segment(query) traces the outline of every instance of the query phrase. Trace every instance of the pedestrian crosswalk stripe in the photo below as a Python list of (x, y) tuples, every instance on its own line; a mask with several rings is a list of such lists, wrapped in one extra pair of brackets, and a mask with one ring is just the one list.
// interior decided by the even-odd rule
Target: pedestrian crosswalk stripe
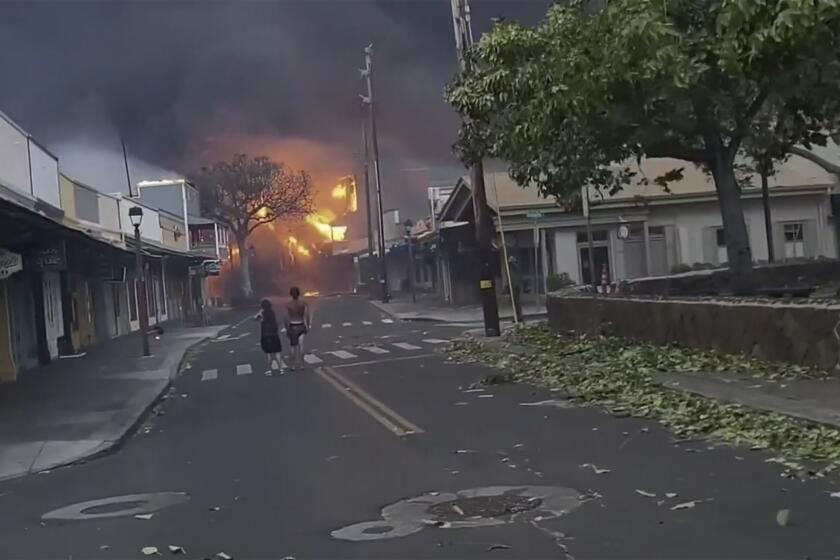
[(432, 338), (428, 338), (430, 339), (425, 339), (421, 340), (425, 343), (430, 344), (443, 344), (448, 342), (447, 340)]
[(389, 353), (389, 351), (383, 348), (376, 346), (362, 346), (361, 349), (374, 354), (382, 354)]
[(352, 323), (350, 322), (345, 322), (341, 325), (344, 327), (347, 327), (352, 326)]
[(362, 321), (362, 324), (368, 326), (372, 325), (372, 322), (370, 321)]
[(394, 322), (393, 319), (391, 319), (385, 318), (387, 319), (382, 319), (382, 323), (388, 324), (392, 324)]
[(236, 366), (236, 375), (247, 375), (252, 373), (252, 368), (250, 364), (240, 364)]
[(406, 350), (417, 350), (421, 349), (421, 347), (408, 343), (403, 342), (399, 342), (397, 343), (393, 343), (393, 346)]
[(356, 355), (344, 350), (339, 350), (335, 351), (326, 352), (336, 357), (342, 359), (349, 359), (356, 358)]
[(330, 328), (332, 327), (331, 323), (325, 323), (321, 325), (321, 328)]
[(313, 354), (306, 354), (305, 353), (304, 358), (305, 363), (310, 364), (317, 364), (322, 362), (322, 359), (317, 356)]
[(202, 373), (201, 381), (205, 381), (214, 380), (217, 378), (217, 369), (207, 369), (209, 370), (204, 370)]

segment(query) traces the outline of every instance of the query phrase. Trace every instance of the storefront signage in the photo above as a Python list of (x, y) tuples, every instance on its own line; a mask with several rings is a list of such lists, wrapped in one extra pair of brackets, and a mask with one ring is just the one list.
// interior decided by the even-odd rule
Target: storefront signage
[(52, 245), (39, 248), (26, 256), (26, 267), (36, 271), (58, 271), (66, 269), (66, 257), (65, 246), (63, 242), (59, 242)]
[(8, 278), (13, 274), (22, 270), (23, 266), (23, 259), (19, 254), (0, 248), (0, 280)]

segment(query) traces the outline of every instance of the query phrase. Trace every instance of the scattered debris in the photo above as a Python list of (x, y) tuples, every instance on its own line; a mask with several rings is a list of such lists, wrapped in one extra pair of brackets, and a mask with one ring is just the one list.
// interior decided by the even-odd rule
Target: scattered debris
[(110, 549), (110, 545), (104, 544), (99, 547), (100, 550), (106, 550)]
[(213, 512), (217, 512), (221, 510), (221, 507), (219, 506), (212, 506), (208, 508), (208, 511)]
[(510, 546), (503, 544), (493, 544), (487, 548), (488, 551), (499, 550), (503, 550), (510, 549)]
[(635, 492), (640, 495), (645, 497), (654, 498), (658, 495), (655, 494), (644, 490), (639, 489), (635, 489)]
[(478, 451), (477, 450), (463, 449), (458, 449), (452, 452), (455, 454), (471, 454), (478, 453)]
[(181, 398), (188, 398), (189, 395), (187, 393), (183, 393), (179, 396), (181, 396)]
[(669, 509), (676, 511), (676, 510), (691, 509), (695, 507), (701, 500), (695, 500), (676, 504)]
[(447, 528), (451, 527), (451, 523), (440, 520), (423, 519), (424, 524), (438, 528)]
[(671, 499), (675, 498), (679, 495), (677, 493), (673, 492), (668, 492), (664, 494), (666, 498)]
[(520, 448), (524, 447), (524, 444), (520, 443), (518, 443), (513, 445), (513, 448)]
[(220, 560), (233, 560), (233, 557), (232, 557), (224, 552), (220, 552), (215, 556)]
[(779, 509), (776, 515), (776, 522), (780, 527), (784, 527), (788, 525), (790, 513), (790, 509)]
[(160, 554), (157, 547), (152, 546), (142, 547), (141, 551), (143, 555), (148, 556), (154, 555), (158, 555)]
[(144, 520), (149, 520), (153, 518), (154, 514), (148, 513), (150, 514), (138, 514), (134, 516), (135, 519)]
[(584, 463), (579, 466), (579, 468), (590, 468), (594, 473), (599, 475), (604, 474), (610, 473), (612, 471), (607, 468), (600, 468), (595, 465), (591, 463)]
[(168, 548), (169, 552), (174, 555), (185, 554), (186, 554), (186, 552), (184, 548), (180, 546), (176, 545), (169, 545)]

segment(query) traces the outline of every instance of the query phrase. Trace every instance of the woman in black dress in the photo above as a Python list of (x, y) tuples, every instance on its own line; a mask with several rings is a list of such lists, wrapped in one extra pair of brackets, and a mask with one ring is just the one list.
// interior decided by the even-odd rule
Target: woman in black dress
[(271, 375), (275, 361), (279, 370), (281, 367), (280, 354), (282, 350), (281, 339), (280, 341), (278, 323), (270, 302), (266, 298), (261, 301), (261, 310), (256, 318), (261, 321), (261, 335), (260, 342), (262, 350), (266, 353), (268, 360), (269, 368), (266, 374)]

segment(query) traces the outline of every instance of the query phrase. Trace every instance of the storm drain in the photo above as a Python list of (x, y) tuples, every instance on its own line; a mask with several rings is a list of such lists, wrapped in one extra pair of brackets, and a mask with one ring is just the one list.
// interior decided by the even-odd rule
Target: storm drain
[(333, 531), (330, 536), (339, 539), (353, 541), (369, 541), (407, 536), (427, 528), (462, 528), (496, 526), (524, 520), (535, 523), (557, 518), (571, 511), (581, 504), (583, 499), (579, 492), (571, 488), (544, 486), (491, 486), (463, 490), (452, 493), (431, 492), (423, 495), (405, 499), (385, 507), (381, 511), (382, 519), (358, 523)]

